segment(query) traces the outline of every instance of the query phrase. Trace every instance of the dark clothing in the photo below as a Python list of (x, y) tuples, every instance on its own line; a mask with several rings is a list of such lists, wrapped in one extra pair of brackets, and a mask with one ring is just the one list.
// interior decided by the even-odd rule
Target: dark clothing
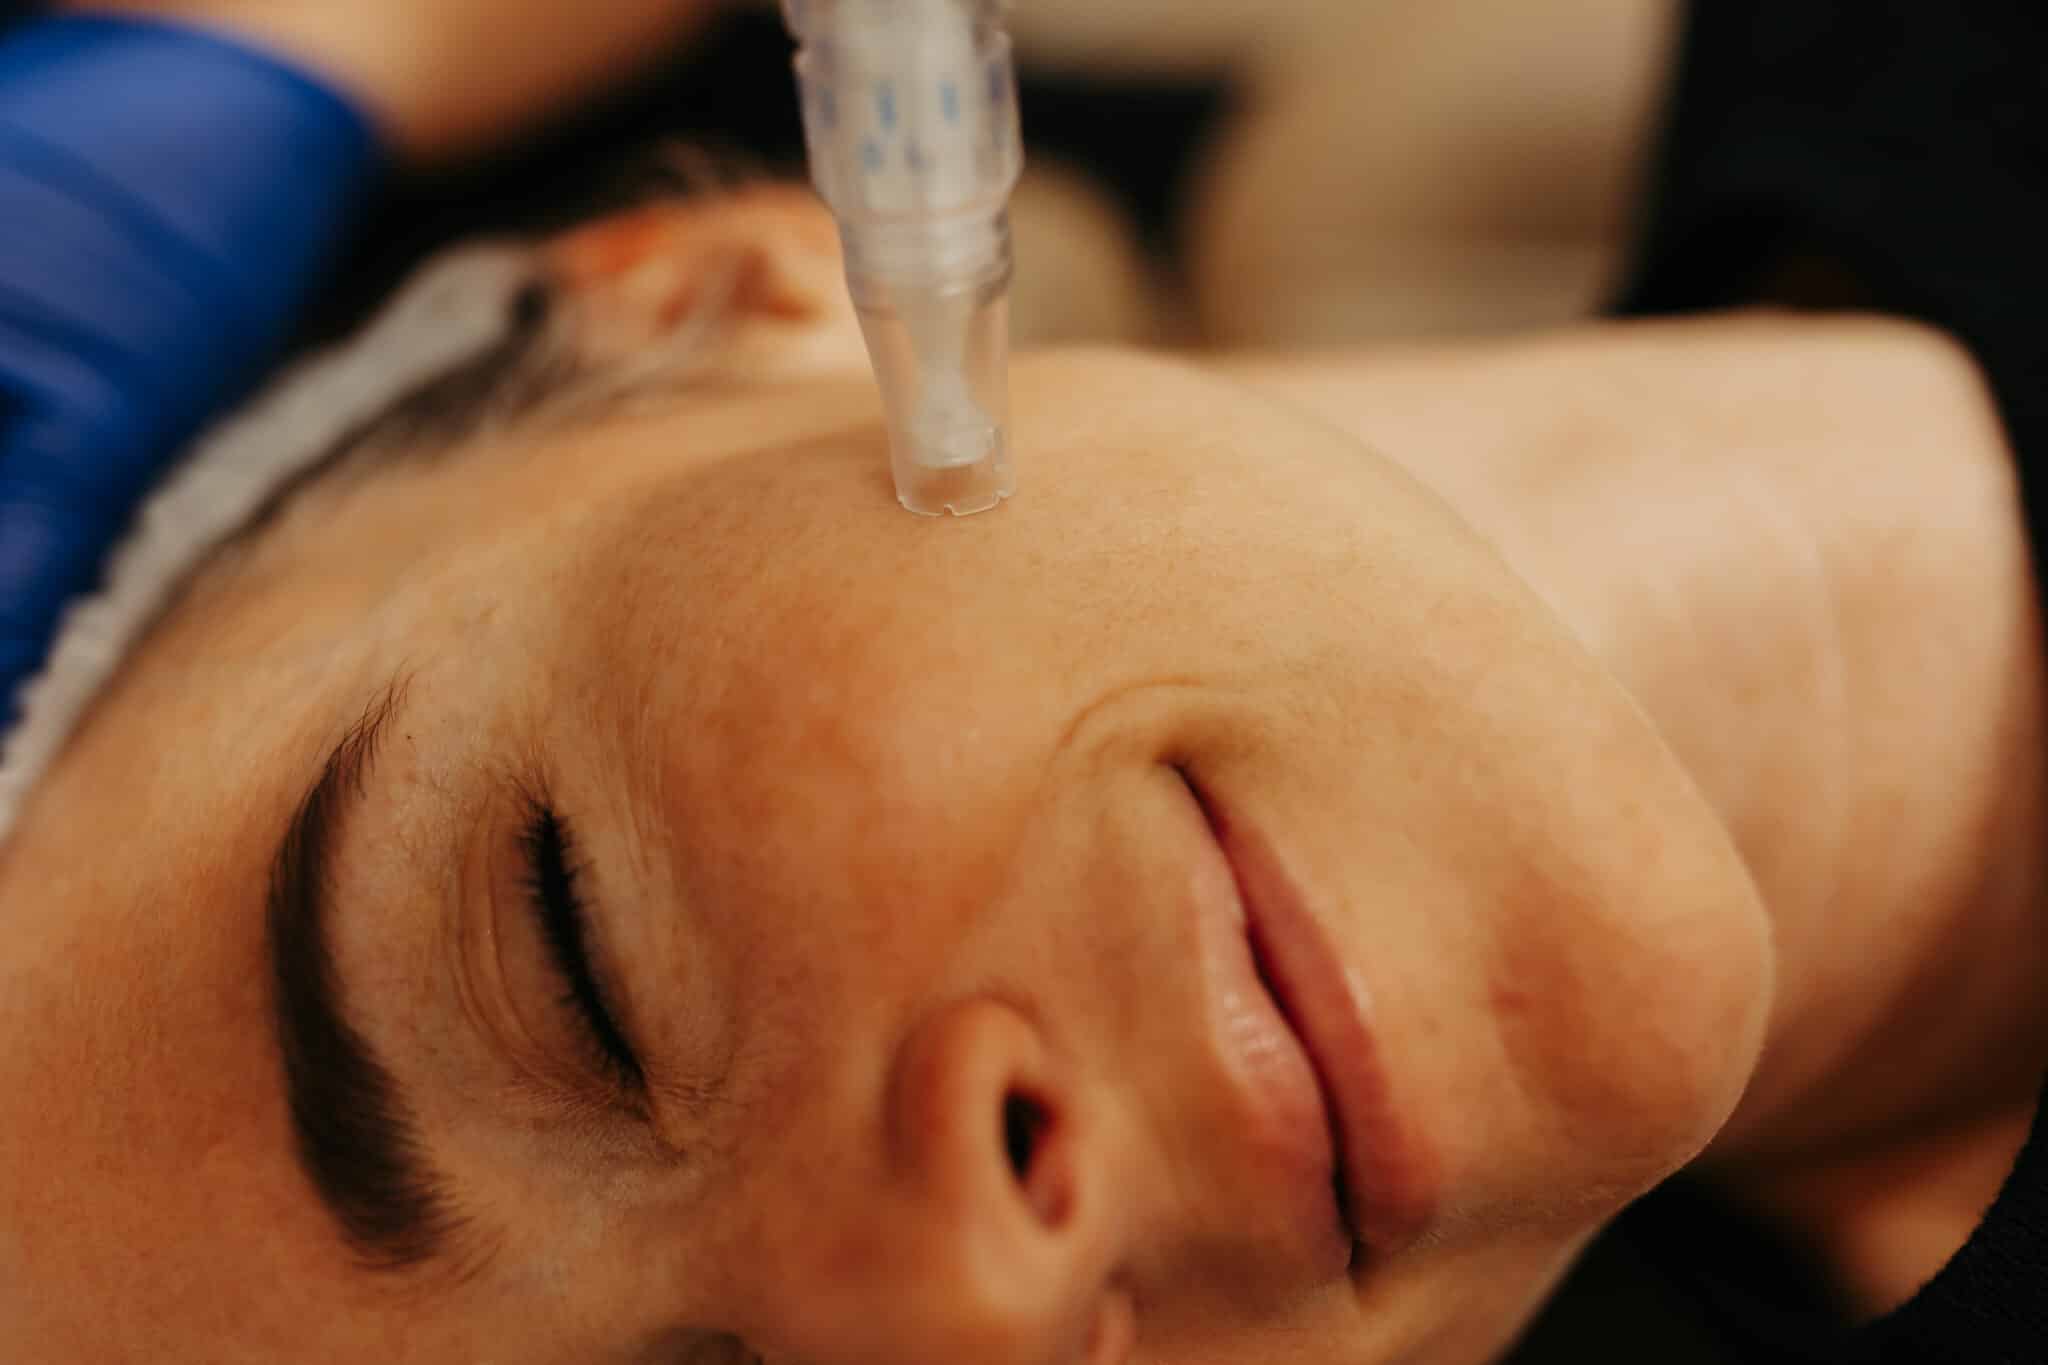
[(1638, 1202), (1601, 1236), (1512, 1358), (1514, 1365), (1554, 1365), (1606, 1358), (1619, 1344), (1654, 1343), (1658, 1365), (2039, 1365), (2048, 1360), (2048, 1126), (2038, 1114), (2032, 1137), (1972, 1240), (1913, 1300), (1885, 1319), (1858, 1327), (1820, 1269), (1755, 1223), (1680, 1178)]
[(2048, 1358), (2048, 1096), (2044, 1096), (2031, 1136), (2000, 1195), (1972, 1240), (1913, 1300), (1889, 1318), (1858, 1335), (1852, 1359), (1895, 1365), (1917, 1362), (1959, 1361), (2037, 1365)]
[[(1960, 339), (1980, 363), (2003, 414), (2017, 459), (2038, 566), (2048, 533), (2048, 20), (2038, 0), (1700, 0), (1690, 15), (1637, 271), (1619, 310), (1634, 315), (1697, 312), (1763, 301), (1849, 303), (1928, 321)], [(1842, 1362), (1843, 1365), (2043, 1365), (2048, 1362), (2048, 1122), (2039, 1111), (2031, 1140), (1972, 1241), (1913, 1300), (1883, 1321), (1856, 1327), (1817, 1270), (1680, 1181), (1637, 1204), (1611, 1230), (1587, 1262), (1631, 1277), (1628, 1335), (1606, 1341), (1655, 1339), (1665, 1362)], [(1591, 1343), (1606, 1306), (1568, 1293), (1530, 1337), (1524, 1359), (1549, 1361), (1567, 1340)], [(1685, 1340), (1668, 1353), (1657, 1336), (1645, 1336), (1643, 1305), (1651, 1304)]]
[(2048, 458), (2048, 306), (2048, 7), (2036, 0), (1706, 0), (1693, 6), (1636, 279), (1621, 301), (1621, 312), (1637, 314), (1692, 312), (1754, 302), (1811, 280), (1823, 265), (1854, 278), (1861, 293), (1847, 300), (1931, 322), (1967, 343), (1990, 379), (2019, 457), (2035, 544), (2043, 544)]

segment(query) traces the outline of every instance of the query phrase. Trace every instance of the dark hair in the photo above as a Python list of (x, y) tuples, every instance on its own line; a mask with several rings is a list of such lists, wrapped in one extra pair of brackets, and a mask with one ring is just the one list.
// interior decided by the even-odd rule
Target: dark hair
[[(536, 421), (543, 413), (609, 411), (640, 397), (688, 388), (695, 374), (688, 358), (701, 347), (680, 346), (647, 362), (594, 361), (576, 343), (570, 287), (548, 275), (537, 251), (532, 276), (505, 300), (502, 334), (486, 348), (445, 370), (425, 375), (395, 401), (348, 430), (270, 495), (230, 543), (240, 545), (260, 536), (310, 487), (358, 480), (397, 464), (441, 458), (472, 443), (478, 435)], [(667, 200), (722, 194), (764, 178), (759, 169), (738, 155), (692, 143), (671, 143), (635, 153), (586, 178), (547, 218), (550, 232)], [(716, 325), (723, 306), (714, 290), (704, 312), (686, 321), (684, 327)]]

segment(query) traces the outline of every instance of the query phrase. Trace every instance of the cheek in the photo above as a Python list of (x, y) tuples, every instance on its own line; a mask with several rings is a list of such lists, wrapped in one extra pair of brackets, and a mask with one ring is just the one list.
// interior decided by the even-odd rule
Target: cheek
[(1651, 1158), (1667, 1144), (1658, 1138), (1690, 1109), (1681, 1097), (1659, 1094), (1672, 1070), (1675, 1021), (1659, 1008), (1654, 982), (1645, 979), (1637, 950), (1601, 914), (1554, 884), (1524, 885), (1506, 899), (1508, 926), (1491, 964), (1484, 996), (1510, 1068), (1537, 1102), (1550, 1136), (1583, 1163), (1632, 1153)]
[(1639, 854), (1628, 872), (1588, 864), (1526, 868), (1502, 898), (1502, 927), (1486, 978), (1486, 1000), (1511, 1069), (1538, 1106), (1539, 1124), (1559, 1161), (1582, 1174), (1588, 1201), (1630, 1199), (1696, 1155), (1730, 1113), (1758, 1051), (1768, 969), (1753, 895), (1732, 859), (1717, 857), (1713, 829), (1687, 822), (1665, 831), (1666, 856)]

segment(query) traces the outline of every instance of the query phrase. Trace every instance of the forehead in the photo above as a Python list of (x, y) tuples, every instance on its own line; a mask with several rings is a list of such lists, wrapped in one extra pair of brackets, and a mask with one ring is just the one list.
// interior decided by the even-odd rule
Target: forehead
[[(894, 503), (884, 433), (865, 382), (814, 391), (794, 416), (762, 402), (674, 413), (560, 438), (528, 461), (530, 482), (511, 493), (531, 536), (506, 567), (531, 577), (549, 565), (549, 588), (574, 616), (564, 638), (654, 672), (643, 686), (687, 685), (711, 700), (765, 704), (814, 718), (890, 716), (899, 697), (933, 706), (925, 679), (982, 679), (1048, 699), (1204, 655), (1220, 666), (1286, 656), (1335, 631), (1352, 631), (1404, 586), (1485, 578), (1446, 515), (1395, 471), (1349, 440), (1201, 375), (1128, 356), (1086, 353), (1020, 363), (1015, 378), (1024, 489), (998, 512), (961, 520), (912, 518)], [(500, 531), (476, 539), (514, 543)]]
[[(1453, 530), (1450, 518), (1392, 467), (1331, 430), (1195, 371), (1115, 353), (1074, 353), (1019, 363), (1014, 378), (1023, 490), (999, 512), (966, 519), (911, 518), (896, 506), (890, 487), (885, 433), (865, 382), (809, 391), (794, 415), (757, 400), (711, 413), (681, 413), (562, 439), (540, 466), (545, 481), (574, 477), (593, 501), (578, 555), (584, 592), (696, 595), (708, 611), (731, 601), (734, 615), (771, 597), (803, 607), (804, 615), (761, 622), (763, 630), (835, 647), (845, 637), (901, 626), (944, 641), (958, 658), (1001, 649), (1004, 637), (1034, 623), (1110, 633), (1127, 648), (1145, 644), (1128, 627), (1227, 629), (1215, 606), (1293, 572), (1352, 567), (1399, 544), (1402, 563), (1382, 566), (1379, 577), (1470, 575), (1474, 557), (1454, 545), (1416, 548)], [(1256, 614), (1267, 624), (1292, 608), (1287, 597), (1263, 593)]]

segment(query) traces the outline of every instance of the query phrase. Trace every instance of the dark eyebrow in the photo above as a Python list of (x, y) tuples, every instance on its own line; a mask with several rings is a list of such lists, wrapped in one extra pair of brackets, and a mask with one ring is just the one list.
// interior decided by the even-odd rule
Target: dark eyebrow
[(345, 986), (326, 931), (330, 856), (346, 807), (358, 798), (380, 738), (402, 702), (402, 688), (394, 684), (341, 739), (293, 820), (274, 863), (267, 912), (275, 1020), (298, 1161), (359, 1258), (374, 1269), (399, 1270), (413, 1268), (442, 1254), (460, 1222), (421, 1148), (416, 1124), (393, 1076), (349, 1018)]

